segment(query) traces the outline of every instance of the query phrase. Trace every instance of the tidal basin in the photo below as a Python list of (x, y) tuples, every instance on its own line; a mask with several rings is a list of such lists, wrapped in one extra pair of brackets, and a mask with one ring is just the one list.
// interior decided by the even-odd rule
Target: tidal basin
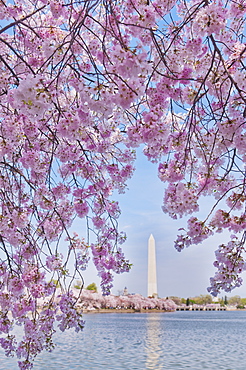
[[(181, 370), (185, 369), (196, 370), (208, 369), (213, 370), (245, 370), (246, 356), (245, 352), (246, 344), (246, 311), (183, 311), (164, 313), (92, 313), (83, 315), (86, 322), (85, 330), (77, 335), (73, 330), (65, 333), (57, 332), (54, 339), (57, 344), (56, 349), (51, 353), (44, 352), (36, 358), (34, 370), (55, 370), (59, 369), (69, 370), (78, 369), (95, 370), (100, 369), (113, 370), (132, 369), (147, 370), (158, 370), (162, 369), (171, 370)], [(17, 370), (16, 360), (6, 357), (0, 351), (0, 370)]]

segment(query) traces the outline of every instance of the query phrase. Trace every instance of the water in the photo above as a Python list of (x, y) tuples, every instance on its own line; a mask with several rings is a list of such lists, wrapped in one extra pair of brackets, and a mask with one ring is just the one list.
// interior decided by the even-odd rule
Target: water
[[(181, 311), (170, 313), (123, 313), (85, 314), (86, 325), (83, 332), (77, 334), (71, 331), (66, 333), (57, 332), (55, 336), (57, 347), (52, 353), (43, 353), (36, 359), (34, 370), (70, 370), (77, 369), (96, 370), (100, 369), (111, 370), (133, 369), (144, 370), (181, 370), (185, 369), (196, 370), (206, 369), (213, 370), (246, 370), (246, 311), (209, 311), (205, 312), (193, 311)], [(16, 361), (12, 359), (6, 358), (0, 351), (0, 370), (17, 370)]]

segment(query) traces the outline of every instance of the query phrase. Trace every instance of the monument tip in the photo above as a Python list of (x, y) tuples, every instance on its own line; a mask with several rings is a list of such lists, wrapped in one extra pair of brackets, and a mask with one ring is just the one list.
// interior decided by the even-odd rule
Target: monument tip
[(150, 241), (151, 239), (154, 240), (154, 239), (152, 232), (149, 238)]

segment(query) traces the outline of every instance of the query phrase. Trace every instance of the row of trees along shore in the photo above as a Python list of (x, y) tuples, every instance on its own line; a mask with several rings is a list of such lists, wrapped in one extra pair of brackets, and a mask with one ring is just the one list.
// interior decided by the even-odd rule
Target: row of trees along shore
[[(0, 7), (0, 239), (0, 344), (7, 356), (17, 356), (20, 370), (31, 370), (35, 356), (43, 350), (51, 351), (54, 346), (52, 339), (55, 328), (81, 330), (85, 327), (81, 313), (76, 310), (76, 300), (71, 290), (75, 279), (81, 279), (91, 257), (100, 277), (103, 294), (109, 295), (115, 273), (128, 272), (132, 264), (125, 258), (122, 247), (127, 236), (118, 229), (120, 207), (114, 196), (117, 192), (124, 193), (127, 188), (127, 181), (133, 175), (137, 148), (141, 146), (148, 160), (157, 164), (158, 177), (163, 182), (164, 192), (162, 209), (174, 220), (186, 216), (188, 220), (179, 231), (173, 246), (179, 251), (225, 230), (229, 231), (228, 241), (215, 247), (215, 275), (210, 279), (209, 294), (216, 295), (222, 290), (228, 292), (242, 284), (241, 274), (245, 268), (246, 189), (245, 185), (246, 141), (245, 122), (246, 118), (245, 25), (246, 4), (244, 0), (26, 0), (0, 0)], [(207, 197), (211, 206), (206, 215), (195, 216), (203, 196)], [(41, 312), (37, 310), (37, 300), (41, 298), (47, 300), (47, 306)], [(17, 339), (13, 331), (16, 324), (23, 329), (23, 337)], [(55, 300), (56, 289), (61, 289), (60, 301)], [(74, 219), (81, 219), (81, 227), (76, 228)], [(53, 283), (51, 279), (58, 280), (60, 287)]]
[(96, 309), (122, 309), (145, 310), (156, 310), (173, 311), (176, 309), (176, 305), (171, 299), (165, 298), (158, 298), (144, 297), (139, 294), (131, 294), (118, 296), (112, 295), (103, 295), (95, 291), (84, 289), (78, 295), (77, 307), (83, 309), (91, 310)]
[(207, 294), (208, 295), (202, 295), (194, 297), (184, 298), (183, 298), (172, 296), (168, 297), (178, 306), (183, 305), (194, 305), (192, 304), (199, 305), (205, 305), (214, 303), (219, 304), (223, 307), (228, 305), (230, 306), (234, 306), (238, 308), (244, 309), (246, 306), (246, 298), (242, 298), (238, 295), (233, 296), (229, 297), (225, 296), (217, 299), (214, 301), (212, 296)]
[[(172, 299), (168, 298), (161, 298), (145, 297), (139, 294), (123, 294), (115, 296), (111, 294), (109, 295), (104, 295), (100, 292), (97, 291), (97, 287), (95, 283), (89, 284), (84, 290), (82, 287), (82, 281), (77, 281), (73, 288), (72, 287), (71, 292), (76, 300), (76, 310), (88, 311), (106, 309), (130, 309), (139, 311), (140, 310), (154, 310), (175, 311), (176, 307), (175, 303)], [(43, 309), (47, 304), (47, 299), (43, 298), (39, 298), (37, 302), (39, 309)], [(53, 299), (58, 302), (61, 298), (61, 289), (59, 286), (56, 291), (56, 295)]]
[[(144, 297), (140, 294), (121, 294), (116, 296), (111, 294), (109, 295), (104, 295), (100, 292), (97, 291), (97, 287), (95, 283), (90, 284), (83, 290), (81, 281), (77, 281), (73, 288), (72, 287), (71, 292), (76, 300), (76, 309), (83, 312), (97, 310), (120, 309), (124, 310), (129, 309), (137, 311), (142, 310), (152, 310), (175, 311), (176, 307), (177, 306), (173, 300), (167, 297), (165, 298)], [(43, 309), (50, 302), (44, 298), (38, 298), (37, 303), (39, 309)], [(57, 287), (56, 294), (54, 298), (55, 302), (59, 302), (62, 296), (61, 287)]]

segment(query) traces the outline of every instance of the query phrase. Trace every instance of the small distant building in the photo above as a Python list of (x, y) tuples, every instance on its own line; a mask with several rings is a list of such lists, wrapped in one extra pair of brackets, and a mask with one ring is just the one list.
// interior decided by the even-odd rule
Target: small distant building
[(123, 293), (124, 296), (127, 296), (128, 295), (128, 291), (127, 287), (125, 287)]

